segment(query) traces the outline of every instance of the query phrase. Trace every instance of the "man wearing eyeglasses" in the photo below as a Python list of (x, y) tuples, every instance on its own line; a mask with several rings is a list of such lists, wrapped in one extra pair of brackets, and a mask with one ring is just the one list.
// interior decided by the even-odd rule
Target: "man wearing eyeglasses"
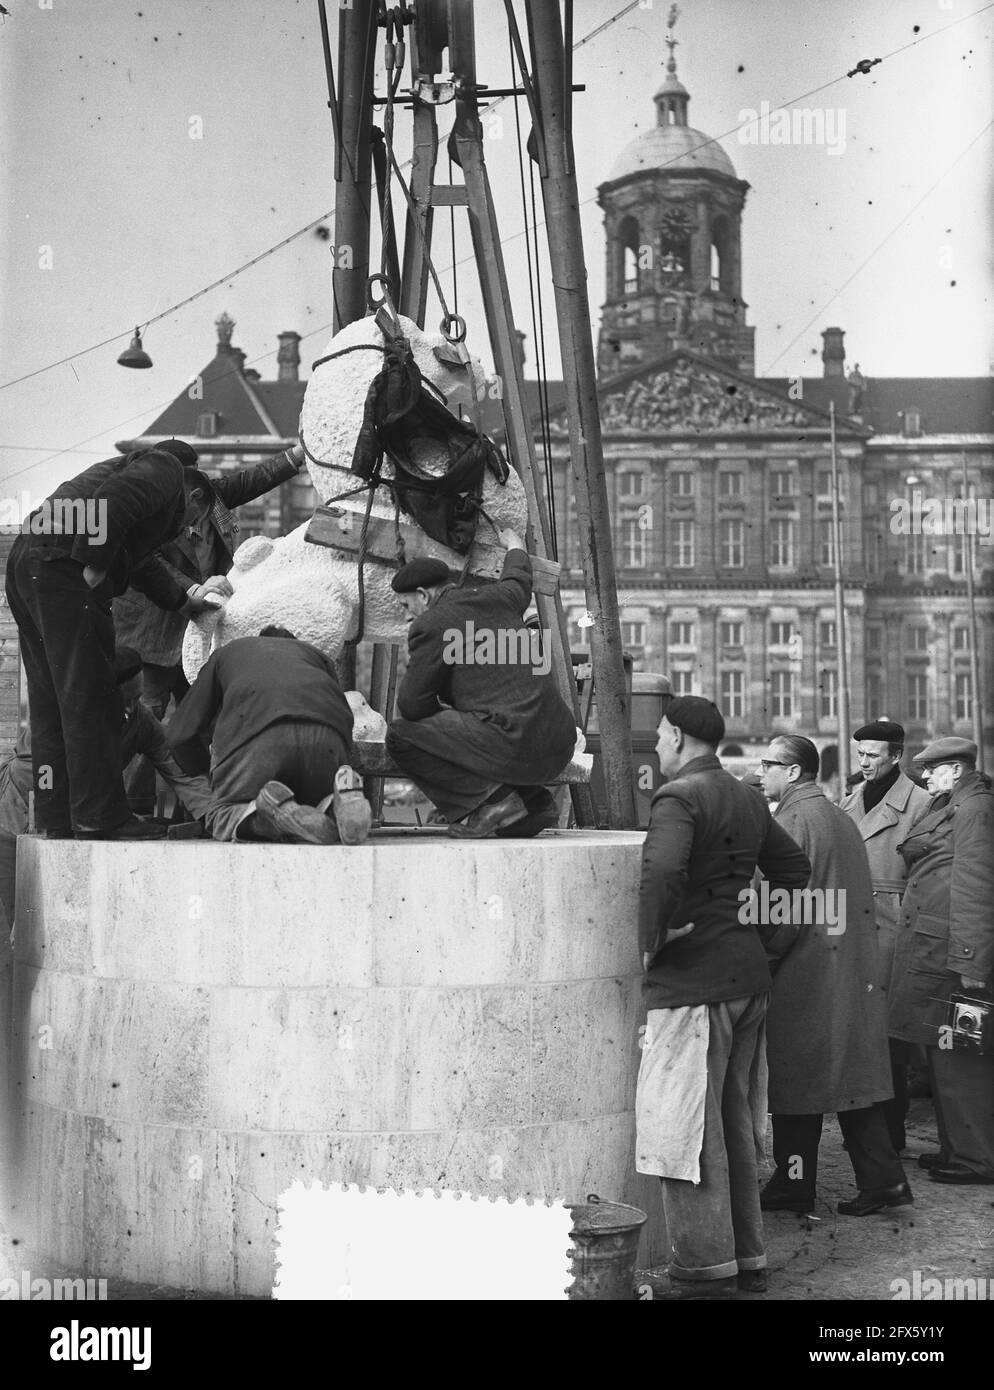
[(802, 848), (811, 862), (811, 877), (806, 892), (768, 911), (757, 927), (776, 966), (767, 1023), (767, 1051), (775, 1172), (760, 1197), (764, 1211), (811, 1212), (816, 1196), (817, 1161), (824, 1114), (837, 1114), (859, 1191), (855, 1199), (838, 1203), (839, 1214), (862, 1216), (914, 1201), (900, 1161), (892, 1145), (881, 1103), (892, 1096), (887, 1038), (886, 1000), (880, 987), (872, 881), (866, 852), (856, 823), (827, 799), (816, 780), (821, 762), (816, 746), (801, 735), (775, 737), (762, 763), (764, 792), (776, 804), (775, 819)]
[[(867, 853), (873, 884), (880, 972), (879, 983), (889, 1002), (893, 994), (895, 957), (900, 931), (901, 900), (907, 880), (907, 869), (898, 847), (916, 823), (926, 814), (930, 805), (930, 795), (902, 772), (900, 764), (904, 752), (905, 732), (901, 724), (881, 718), (854, 731), (861, 781), (840, 803), (840, 808), (857, 823)], [(908, 1067), (911, 1049), (909, 1044), (890, 1036), (889, 1047), (894, 1098), (884, 1103), (888, 1129), (894, 1149), (900, 1153), (906, 1146), (905, 1123), (908, 1110)]]

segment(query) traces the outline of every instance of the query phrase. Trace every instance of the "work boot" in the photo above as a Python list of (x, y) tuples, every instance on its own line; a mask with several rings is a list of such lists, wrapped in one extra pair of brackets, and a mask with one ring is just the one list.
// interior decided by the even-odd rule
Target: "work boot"
[(524, 818), (495, 831), (498, 838), (532, 838), (546, 829), (557, 827), (559, 818), (558, 810), (553, 796), (542, 788), (541, 794), (533, 792), (530, 796), (518, 790), (526, 807), (526, 814)]
[(525, 818), (528, 810), (518, 794), (509, 788), (503, 787), (492, 798), (479, 807), (465, 819), (448, 825), (448, 833), (455, 838), (486, 838), (495, 835), (497, 831)]
[(152, 821), (143, 821), (132, 816), (110, 829), (76, 829), (74, 837), (78, 840), (127, 841), (149, 839), (164, 839), (166, 835), (166, 825)]
[(346, 845), (359, 845), (367, 839), (372, 823), (372, 811), (363, 791), (362, 779), (351, 766), (346, 764), (340, 767), (335, 774), (332, 804), (332, 812), (341, 842)]
[(293, 842), (326, 845), (333, 844), (337, 839), (337, 833), (329, 818), (314, 807), (300, 804), (296, 801), (290, 788), (278, 781), (269, 781), (256, 796), (254, 817), (262, 833), (270, 834), (273, 840), (289, 837)]

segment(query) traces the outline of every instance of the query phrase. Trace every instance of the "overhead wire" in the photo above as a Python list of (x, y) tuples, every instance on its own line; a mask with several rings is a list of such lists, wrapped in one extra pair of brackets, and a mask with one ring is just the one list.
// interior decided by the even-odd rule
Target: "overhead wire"
[[(335, 213), (333, 208), (226, 275), (144, 322), (145, 328), (169, 316), (234, 278), (330, 218)], [(861, 271), (929, 195), (942, 179), (977, 142), (989, 127), (990, 122), (970, 142), (947, 169), (883, 240), (832, 297), (811, 322), (815, 322), (820, 315)], [(0, 390), (23, 382), (99, 349), (128, 336), (130, 330), (126, 330), (19, 377), (0, 384)], [(878, 61), (883, 62), (936, 37), (949, 30), (994, 8), (994, 0), (940, 28), (896, 48), (881, 57)], [(661, 168), (731, 136), (755, 123), (761, 118), (757, 117), (750, 121), (741, 122), (721, 134), (704, 139), (697, 145), (677, 156), (660, 164)], [(583, 47), (631, 11), (640, 6), (640, 0), (634, 0), (573, 45), (573, 53)], [(846, 79), (848, 74), (841, 75), (804, 93), (793, 97), (771, 109), (772, 114), (829, 88)], [(57, 452), (51, 458), (70, 452), (88, 442), (121, 427), (117, 425), (103, 430)], [(473, 257), (469, 256), (457, 261), (453, 252), (453, 265), (443, 268), (443, 273), (450, 270), (455, 274), (457, 267), (471, 261)], [(501, 240), (500, 245), (506, 245), (527, 235), (527, 227), (525, 231), (513, 233)], [(488, 112), (492, 111), (507, 98), (500, 97), (482, 109)], [(597, 194), (582, 200), (577, 204), (582, 207), (596, 201)], [(333, 293), (336, 309), (336, 321), (340, 318), (333, 278)], [(395, 169), (399, 175), (400, 168), (412, 163), (412, 159), (407, 159), (402, 167), (393, 161)], [(773, 366), (797, 339), (796, 338), (773, 361)], [(410, 204), (411, 200), (409, 191), (401, 179), (401, 183)], [(433, 270), (436, 292), (440, 292), (440, 284)], [(534, 230), (546, 225), (545, 219), (535, 223)], [(349, 153), (346, 149), (344, 153), (351, 171), (352, 165)], [(41, 466), (51, 460), (45, 459), (35, 466)], [(797, 336), (801, 336), (811, 324), (809, 323)], [(7, 476), (14, 477), (28, 469)], [(121, 423), (129, 423), (136, 415)], [(444, 303), (444, 298), (440, 293), (440, 301)], [(313, 332), (325, 331), (318, 329)]]

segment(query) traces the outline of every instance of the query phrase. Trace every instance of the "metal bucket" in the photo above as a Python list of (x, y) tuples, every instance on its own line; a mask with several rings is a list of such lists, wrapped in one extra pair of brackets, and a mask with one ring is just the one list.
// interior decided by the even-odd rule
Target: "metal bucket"
[(596, 1194), (590, 1194), (585, 1204), (570, 1206), (574, 1224), (571, 1231), (573, 1284), (568, 1293), (569, 1300), (632, 1300), (636, 1255), (642, 1226), (647, 1219), (646, 1213), (631, 1205), (602, 1201)]

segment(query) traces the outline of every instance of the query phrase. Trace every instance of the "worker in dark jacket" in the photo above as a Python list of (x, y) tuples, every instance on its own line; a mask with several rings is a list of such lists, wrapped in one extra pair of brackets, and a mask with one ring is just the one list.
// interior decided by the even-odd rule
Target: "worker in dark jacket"
[(255, 637), (237, 639), (213, 652), (167, 726), (167, 736), (181, 766), (192, 772), (209, 770), (213, 798), (205, 821), (215, 840), (285, 840), (316, 844), (360, 844), (368, 835), (372, 816), (359, 779), (351, 767), (353, 717), (332, 662), (315, 647), (282, 628), (270, 626)]
[(659, 725), (656, 749), (661, 772), (670, 779), (654, 796), (643, 850), (638, 936), (645, 974), (643, 988), (648, 1015), (636, 1097), (636, 1169), (661, 1177), (666, 1225), (672, 1252), (669, 1297), (703, 1297), (730, 1289), (764, 1291), (766, 1258), (756, 1165), (757, 1143), (766, 1129), (764, 1022), (772, 979), (751, 910), (752, 879), (757, 866), (776, 889), (803, 888), (811, 871), (808, 857), (773, 819), (765, 799), (722, 768), (715, 751), (724, 735), (724, 717), (711, 701), (687, 695), (672, 700)]
[(478, 838), (499, 834), (532, 836), (557, 823), (555, 803), (545, 786), (569, 764), (577, 738), (573, 715), (556, 690), (550, 674), (551, 650), (547, 637), (523, 621), (532, 593), (532, 568), (521, 539), (507, 529), (499, 535), (507, 550), (499, 583), (460, 587), (440, 561), (417, 559), (402, 567), (391, 582), (409, 616), (408, 665), (397, 699), (399, 715), (387, 731), (386, 750), (397, 765), (435, 805), (449, 823), (450, 835)]
[(130, 816), (121, 770), (121, 702), (115, 679), (112, 598), (133, 583), (162, 607), (192, 615), (207, 606), (201, 596), (189, 595), (153, 555), (178, 530), (183, 512), (183, 469), (169, 448), (142, 451), (100, 462), (61, 486), (32, 513), (10, 551), (6, 574), (6, 596), (19, 631), (28, 686), (37, 827), (49, 836), (124, 839), (162, 835), (162, 830)]
[[(198, 469), (199, 455), (186, 441), (169, 441), (184, 467), (185, 512), (179, 533), (159, 549), (156, 556), (188, 595), (214, 592), (226, 597), (233, 591), (225, 577), (232, 567), (237, 525), (230, 511), (268, 492), (298, 474), (305, 459), (301, 444), (259, 464), (210, 479)], [(132, 587), (114, 601), (113, 610), (117, 640), (138, 650), (143, 658), (143, 703), (159, 719), (164, 718), (171, 695), (179, 700), (188, 688), (181, 666), (182, 644), (187, 624), (184, 614), (157, 607), (139, 588)], [(130, 804), (138, 812), (149, 811), (154, 800), (154, 773), (144, 758), (125, 774)]]
[(951, 1184), (994, 1184), (994, 1055), (962, 1046), (949, 1025), (949, 1001), (954, 993), (989, 1001), (994, 1000), (994, 795), (990, 779), (976, 770), (977, 744), (960, 737), (943, 737), (929, 744), (914, 760), (926, 773), (933, 804), (899, 847), (908, 868), (908, 883), (901, 907), (902, 925), (891, 1008), (891, 1031), (896, 1037), (925, 1045), (941, 1149), (918, 1159), (933, 1181)]

